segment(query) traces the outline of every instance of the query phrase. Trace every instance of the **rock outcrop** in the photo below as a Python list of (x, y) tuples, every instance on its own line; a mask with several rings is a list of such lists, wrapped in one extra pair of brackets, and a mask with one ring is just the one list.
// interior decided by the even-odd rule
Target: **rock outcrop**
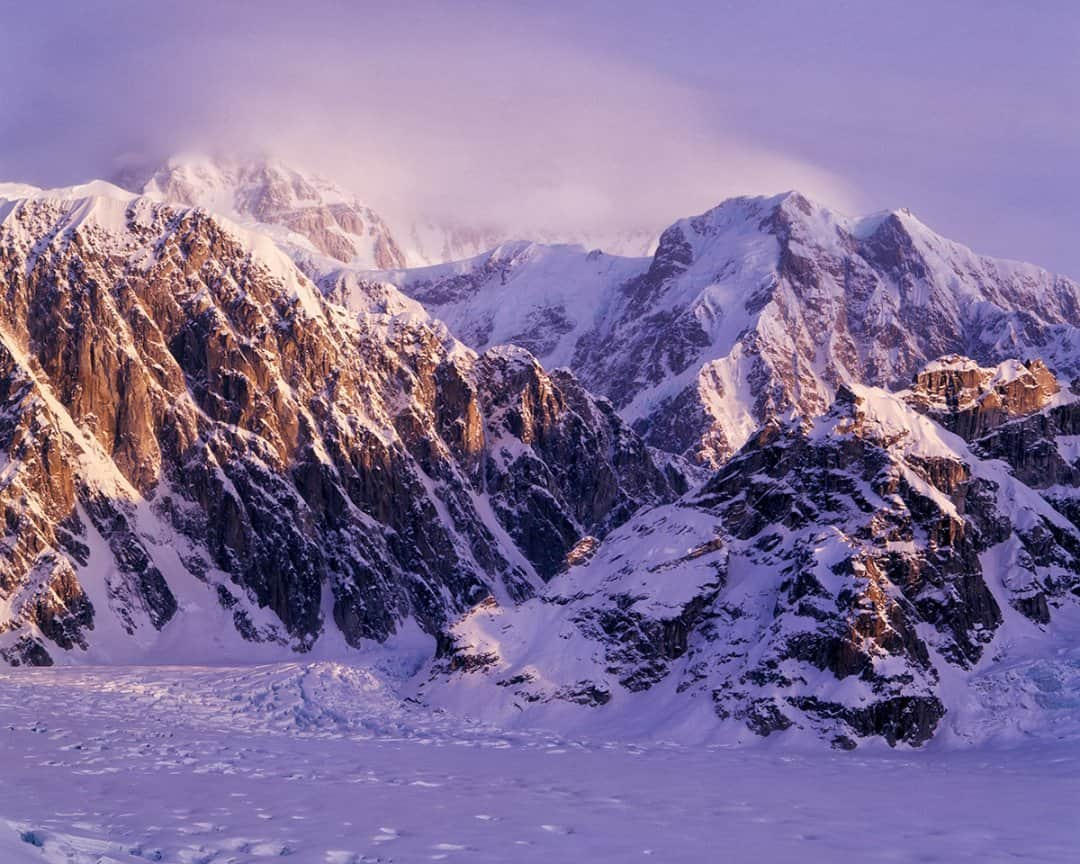
[(993, 368), (981, 368), (976, 362), (957, 355), (951, 355), (929, 364), (915, 376), (909, 402), (966, 440), (973, 441), (1009, 420), (1039, 411), (1061, 390), (1056, 378), (1041, 360), (1035, 359), (1026, 362), (1008, 361)]
[[(491, 603), (477, 608), (455, 627), (452, 646), (422, 692), (434, 703), (460, 707), (463, 698), (503, 721), (520, 713), (567, 723), (568, 704), (592, 706), (602, 727), (692, 731), (705, 740), (726, 740), (746, 730), (761, 736), (801, 729), (847, 749), (866, 736), (917, 745), (931, 737), (958, 697), (954, 683), (1008, 659), (1013, 641), (1048, 639), (1059, 615), (1074, 616), (1080, 603), (1080, 528), (1031, 466), (1019, 460), (1009, 472), (998, 457), (1012, 436), (1044, 434), (1047, 447), (1071, 442), (1077, 402), (1044, 408), (1058, 384), (1040, 365), (1006, 365), (1015, 375), (994, 398), (1013, 419), (970, 445), (948, 428), (974, 429), (979, 386), (1002, 381), (1001, 372), (952, 358), (918, 376), (924, 390), (894, 394), (874, 388), (842, 387), (832, 407), (816, 420), (778, 419), (765, 424), (704, 486), (673, 504), (640, 512), (552, 581), (538, 596), (510, 610)], [(910, 407), (939, 392), (941, 366), (965, 370), (965, 399), (934, 405), (933, 420)], [(478, 699), (477, 687), (486, 683), (492, 695)], [(1064, 459), (1057, 480), (1069, 474)]]

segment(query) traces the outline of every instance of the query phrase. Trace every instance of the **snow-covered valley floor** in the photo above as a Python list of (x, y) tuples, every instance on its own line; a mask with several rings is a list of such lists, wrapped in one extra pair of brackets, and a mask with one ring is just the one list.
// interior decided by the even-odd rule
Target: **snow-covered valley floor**
[(1074, 862), (1080, 859), (1080, 745), (1065, 742), (998, 749), (861, 750), (851, 753), (766, 746), (742, 750), (568, 741), (542, 733), (504, 733), (399, 703), (377, 674), (332, 662), (235, 668), (147, 667), (0, 670), (0, 862), (257, 862), (280, 857), (315, 864), (444, 860), (450, 862), (776, 862), (971, 861)]

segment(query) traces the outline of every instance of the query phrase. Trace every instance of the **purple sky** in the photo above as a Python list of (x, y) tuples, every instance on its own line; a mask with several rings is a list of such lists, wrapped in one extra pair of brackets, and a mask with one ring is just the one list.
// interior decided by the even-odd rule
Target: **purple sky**
[(195, 149), (267, 149), (342, 179), (381, 210), (422, 212), (468, 223), (492, 220), (523, 227), (660, 227), (736, 193), (769, 193), (795, 187), (850, 214), (906, 205), (937, 230), (987, 253), (1026, 259), (1080, 278), (1080, 3), (1062, 2), (756, 2), (333, 3), (326, 2), (34, 3), (0, 0), (0, 178), (54, 185), (110, 174), (119, 158)]

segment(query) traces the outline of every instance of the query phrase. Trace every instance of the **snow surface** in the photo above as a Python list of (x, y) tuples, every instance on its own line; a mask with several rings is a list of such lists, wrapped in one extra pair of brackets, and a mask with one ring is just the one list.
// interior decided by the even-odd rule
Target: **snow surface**
[[(454, 334), (478, 350), (504, 343), (523, 344), (539, 357), (546, 369), (570, 365), (577, 341), (591, 328), (598, 324), (612, 289), (647, 268), (650, 259), (620, 257), (586, 250), (582, 245), (547, 245), (531, 242), (506, 243), (481, 255), (451, 263), (421, 268), (372, 272), (366, 275), (372, 280), (386, 282), (420, 299)], [(427, 296), (424, 286), (437, 285), (461, 282), (459, 295), (447, 301)]]
[(309, 662), (240, 668), (154, 667), (0, 670), (0, 765), (0, 859), (7, 864), (111, 864), (153, 861), (216, 864), (274, 859), (327, 864), (430, 861), (493, 862), (759, 861), (764, 862), (983, 861), (1072, 862), (1080, 845), (1080, 751), (1074, 745), (1049, 743), (997, 749), (843, 753), (760, 747), (752, 751), (574, 740), (545, 733), (507, 733), (414, 708), (396, 699), (386, 668)]

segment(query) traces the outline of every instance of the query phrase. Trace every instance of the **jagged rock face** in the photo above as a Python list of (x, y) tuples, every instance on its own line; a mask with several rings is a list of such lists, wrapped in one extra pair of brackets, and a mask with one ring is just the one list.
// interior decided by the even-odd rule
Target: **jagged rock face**
[[(6, 528), (0, 579), (0, 652), (11, 662), (47, 663), (59, 650), (93, 648), (109, 635), (112, 654), (133, 657), (180, 614), (228, 619), (242, 639), (308, 649), (329, 626), (340, 629), (348, 643), (387, 638), (410, 616), (431, 634), (487, 595), (522, 600), (539, 586), (548, 551), (513, 543), (540, 502), (538, 517), (559, 522), (567, 550), (585, 534), (602, 534), (640, 504), (671, 497), (671, 488), (644, 448), (610, 410), (600, 409), (568, 375), (552, 380), (536, 366), (521, 381), (491, 380), (499, 363), (480, 360), (404, 300), (383, 292), (365, 312), (336, 308), (269, 242), (233, 229), (201, 210), (174, 209), (112, 190), (96, 197), (42, 195), (0, 203), (0, 433), (7, 462), (0, 501)], [(491, 451), (486, 406), (531, 405), (536, 392), (545, 392), (555, 409), (538, 412), (526, 430), (497, 422), (500, 448), (517, 436), (521, 465), (549, 481), (556, 502), (544, 501), (514, 475), (520, 466)], [(574, 465), (588, 466), (607, 482), (606, 494), (574, 488)], [(489, 497), (485, 487), (494, 477), (502, 486)]]
[(121, 185), (156, 199), (188, 206), (199, 206), (237, 220), (284, 230), (273, 233), (282, 245), (291, 250), (296, 242), (287, 232), (305, 239), (313, 251), (339, 262), (384, 269), (405, 267), (405, 257), (386, 222), (370, 208), (325, 179), (304, 173), (271, 159), (238, 159), (195, 157), (177, 157), (149, 173), (129, 172), (119, 179)]
[(1065, 404), (1051, 406), (1031, 416), (1018, 419), (998, 426), (975, 442), (976, 449), (990, 458), (1001, 458), (1010, 465), (1017, 477), (1034, 488), (1048, 490), (1048, 494), (1060, 496), (1080, 486), (1080, 408), (1076, 400)]
[(981, 368), (977, 363), (957, 355), (951, 355), (928, 365), (916, 375), (909, 402), (927, 413), (944, 426), (969, 441), (979, 438), (1008, 420), (1036, 412), (1045, 406), (1061, 389), (1055, 377), (1041, 360), (1009, 361), (990, 369)]
[[(1035, 489), (1074, 525), (1080, 527), (1080, 402), (1072, 401), (1063, 404), (1052, 404), (1037, 413), (1002, 424), (974, 442), (973, 449), (985, 458), (999, 459), (1007, 463), (1016, 477)], [(1068, 567), (1053, 551), (1069, 534), (1057, 526), (1047, 525), (1028, 552), (1032, 559), (1044, 564)], [(1035, 600), (1038, 614), (1045, 617), (1050, 613), (1042, 607), (1041, 601)], [(1062, 579), (1071, 578), (1067, 573)]]
[(608, 398), (650, 445), (717, 467), (750, 437), (760, 424), (791, 409), (811, 418), (825, 411), (842, 383), (861, 383), (892, 388), (905, 386), (928, 361), (957, 352), (985, 364), (1041, 358), (1051, 370), (1070, 377), (1080, 372), (1080, 285), (1034, 267), (984, 258), (933, 233), (905, 210), (851, 221), (792, 193), (774, 198), (735, 198), (700, 216), (679, 221), (664, 232), (652, 259), (626, 259), (562, 247), (514, 247), (446, 267), (379, 275), (418, 299), (477, 349), (502, 341), (529, 346), (545, 365), (569, 365), (587, 388)]
[[(672, 414), (684, 415), (686, 404), (700, 404), (705, 423), (698, 426), (698, 456), (713, 463), (729, 454), (757, 424), (792, 407), (807, 417), (822, 413), (840, 384), (851, 382), (897, 387), (929, 360), (957, 350), (992, 362), (1035, 348), (1057, 366), (1073, 370), (1077, 360), (1067, 349), (1080, 323), (1080, 286), (1031, 267), (1017, 272), (942, 240), (903, 211), (878, 220), (846, 221), (795, 194), (778, 199), (739, 199), (667, 230), (648, 272), (619, 289), (614, 322), (582, 339), (573, 365), (584, 381), (625, 409), (649, 442), (668, 449), (685, 447), (686, 435), (672, 435)], [(652, 388), (669, 392), (641, 411), (642, 395)], [(685, 385), (671, 393), (671, 373), (682, 374)], [(1054, 357), (1047, 343), (1065, 340)]]
[[(842, 388), (832, 408), (816, 421), (773, 421), (759, 430), (705, 486), (675, 504), (641, 512), (596, 547), (574, 551), (577, 562), (535, 598), (512, 610), (490, 604), (475, 610), (454, 628), (454, 641), (424, 690), (437, 704), (479, 703), (477, 684), (492, 684), (488, 712), (548, 716), (579, 703), (606, 715), (605, 728), (631, 722), (653, 730), (690, 727), (724, 741), (724, 729), (747, 729), (759, 736), (803, 728), (847, 748), (866, 735), (917, 745), (929, 738), (949, 709), (949, 682), (975, 674), (1007, 657), (1013, 641), (1054, 627), (1060, 609), (1080, 604), (1080, 530), (1046, 497), (989, 455), (991, 436), (972, 446), (905, 404), (903, 396), (860, 387)], [(997, 428), (1033, 422), (1039, 413)]]
[(585, 533), (602, 535), (631, 516), (644, 503), (653, 504), (672, 499), (676, 481), (658, 469), (644, 444), (618, 418), (609, 402), (595, 400), (565, 370), (546, 375), (535, 359), (521, 348), (492, 349), (480, 357), (477, 370), (482, 385), (480, 401), (485, 416), (490, 455), (485, 467), (484, 483), (497, 515), (546, 581), (562, 568), (567, 555)]
[(1063, 388), (1041, 361), (1008, 362), (986, 369), (965, 358), (946, 357), (917, 374), (913, 388), (904, 395), (908, 403), (972, 442), (972, 449), (982, 457), (1007, 462), (1016, 478), (1038, 491), (1075, 524), (1080, 526), (1080, 404), (1073, 394), (1062, 392)]

